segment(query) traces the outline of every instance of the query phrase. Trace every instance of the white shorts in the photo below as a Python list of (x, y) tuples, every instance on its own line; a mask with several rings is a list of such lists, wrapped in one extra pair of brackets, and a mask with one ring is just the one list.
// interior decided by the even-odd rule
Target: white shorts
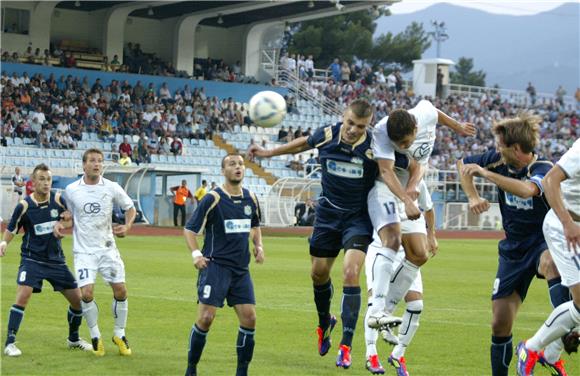
[(405, 208), (404, 203), (397, 198), (390, 190), (386, 184), (380, 181), (375, 181), (375, 185), (368, 194), (368, 209), (373, 228), (377, 231), (386, 226), (395, 223), (401, 223), (401, 234), (416, 233), (421, 233), (426, 234), (426, 223), (423, 215), (417, 220), (400, 219), (405, 217)]
[[(561, 276), (562, 285), (569, 287), (580, 283), (580, 255), (568, 249), (564, 233), (562, 224), (557, 216), (551, 208), (545, 217), (543, 224), (543, 233), (551, 255)], [(580, 224), (580, 222), (575, 223)]]
[[(376, 257), (379, 252), (379, 248), (371, 243), (368, 248), (366, 255), (365, 262), (365, 271), (366, 275), (367, 291), (372, 290), (373, 276), (372, 268)], [(423, 293), (423, 289), (421, 271), (420, 269), (415, 279), (408, 290)], [(394, 260), (393, 266), (393, 270), (399, 267), (400, 263), (404, 260), (405, 256), (405, 251), (401, 248), (397, 253)]]
[(117, 248), (107, 251), (93, 254), (81, 253), (75, 253), (74, 257), (75, 273), (79, 287), (95, 283), (97, 274), (99, 272), (106, 283), (125, 283), (125, 270), (124, 263)]

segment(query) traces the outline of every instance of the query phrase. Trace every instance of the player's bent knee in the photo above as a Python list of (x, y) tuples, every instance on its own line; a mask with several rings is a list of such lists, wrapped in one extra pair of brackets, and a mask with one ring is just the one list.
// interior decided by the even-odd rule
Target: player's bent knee
[(211, 311), (206, 311), (200, 313), (198, 320), (199, 325), (202, 330), (206, 330), (209, 329), (212, 324), (214, 319), (215, 319), (215, 313)]
[(420, 266), (419, 267), (423, 265), (429, 260), (428, 254), (425, 250), (425, 252), (417, 253), (412, 253), (408, 255), (406, 255), (407, 260), (416, 266)]
[(359, 278), (360, 272), (359, 268), (355, 266), (345, 268), (343, 274), (343, 281), (345, 285), (350, 286), (358, 286), (359, 282)]
[(513, 323), (509, 320), (505, 318), (501, 317), (493, 317), (491, 325), (492, 330), (492, 334), (496, 336), (509, 336), (511, 333), (512, 329), (512, 325)]
[(317, 285), (322, 285), (329, 281), (330, 276), (328, 271), (314, 270), (314, 268), (311, 272), (311, 278), (314, 284)]
[(549, 251), (544, 251), (541, 256), (540, 259), (539, 272), (548, 280), (559, 277), (560, 276), (557, 268), (553, 260)]

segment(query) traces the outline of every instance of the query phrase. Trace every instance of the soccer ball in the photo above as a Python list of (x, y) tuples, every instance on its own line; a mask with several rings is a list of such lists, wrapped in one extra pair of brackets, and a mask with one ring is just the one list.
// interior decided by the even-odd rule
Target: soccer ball
[(249, 115), (253, 122), (259, 126), (268, 128), (276, 126), (282, 122), (287, 112), (285, 99), (279, 94), (273, 91), (261, 91), (253, 96), (250, 100), (249, 105)]

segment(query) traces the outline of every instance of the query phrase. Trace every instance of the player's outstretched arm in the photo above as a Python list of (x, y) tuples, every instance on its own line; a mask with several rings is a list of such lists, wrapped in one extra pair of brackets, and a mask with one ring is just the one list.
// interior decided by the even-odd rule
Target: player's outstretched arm
[(475, 136), (477, 132), (477, 129), (474, 124), (466, 122), (462, 123), (455, 120), (443, 112), (437, 109), (438, 115), (438, 123), (446, 126), (452, 129), (456, 133), (461, 136)]
[(197, 234), (190, 230), (184, 228), (184, 235), (187, 244), (192, 256), (194, 265), (196, 269), (202, 269), (206, 268), (209, 261), (209, 259), (205, 258), (202, 253), (199, 249), (199, 246), (197, 240)]
[(473, 174), (469, 173), (469, 171), (476, 168), (472, 166), (481, 167), (474, 164), (470, 164), (464, 165), (462, 160), (457, 161), (457, 169), (459, 173), (461, 186), (469, 200), (469, 208), (472, 213), (476, 214), (480, 214), (486, 211), (490, 208), (490, 204), (487, 200), (480, 197), (477, 191), (473, 182)]
[(254, 144), (249, 147), (247, 151), (247, 157), (252, 160), (254, 157), (269, 158), (275, 156), (287, 154), (296, 154), (313, 148), (307, 143), (308, 137), (300, 137), (292, 141), (270, 150), (264, 149), (258, 145)]
[(524, 181), (504, 176), (483, 168), (476, 164), (465, 164), (461, 171), (462, 176), (465, 175), (482, 177), (497, 185), (501, 189), (507, 192), (522, 198), (531, 198), (542, 193), (536, 184), (530, 181)]
[(261, 228), (259, 227), (255, 227), (251, 229), (251, 233), (250, 233), (254, 247), (254, 255), (255, 259), (258, 264), (262, 264), (264, 262), (265, 258), (262, 241)]
[(563, 226), (565, 236), (569, 250), (576, 253), (580, 252), (580, 226), (575, 223), (572, 217), (566, 208), (562, 199), (561, 182), (568, 178), (560, 166), (556, 165), (547, 173), (542, 182), (544, 189), (545, 196), (552, 209), (560, 220)]
[(5, 255), (8, 244), (10, 243), (14, 236), (14, 234), (7, 230), (5, 230), (2, 241), (0, 243), (0, 257), (2, 257)]
[(415, 204), (413, 199), (406, 193), (394, 171), (394, 160), (384, 159), (378, 159), (377, 161), (381, 177), (383, 181), (389, 188), (393, 194), (405, 204), (405, 210), (407, 218), (411, 220), (419, 219), (420, 215), (420, 211)]

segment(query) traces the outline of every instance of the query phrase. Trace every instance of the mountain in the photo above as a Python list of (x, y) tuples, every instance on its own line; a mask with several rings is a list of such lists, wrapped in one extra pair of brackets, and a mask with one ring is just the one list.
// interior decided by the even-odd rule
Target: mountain
[[(497, 84), (502, 88), (524, 90), (531, 81), (539, 92), (554, 93), (558, 85), (563, 85), (569, 95), (573, 95), (580, 82), (580, 3), (566, 3), (559, 7), (547, 12), (524, 16), (500, 15), (444, 3), (439, 3), (413, 13), (378, 18), (375, 36), (389, 32), (396, 34), (402, 31), (413, 21), (423, 23), (424, 30), (433, 31), (431, 20), (444, 21), (450, 38), (441, 44), (441, 57), (457, 61), (461, 57), (474, 58), (475, 70), (482, 70), (487, 73), (486, 86)], [(433, 40), (431, 47), (423, 53), (423, 58), (436, 57), (436, 44)]]

